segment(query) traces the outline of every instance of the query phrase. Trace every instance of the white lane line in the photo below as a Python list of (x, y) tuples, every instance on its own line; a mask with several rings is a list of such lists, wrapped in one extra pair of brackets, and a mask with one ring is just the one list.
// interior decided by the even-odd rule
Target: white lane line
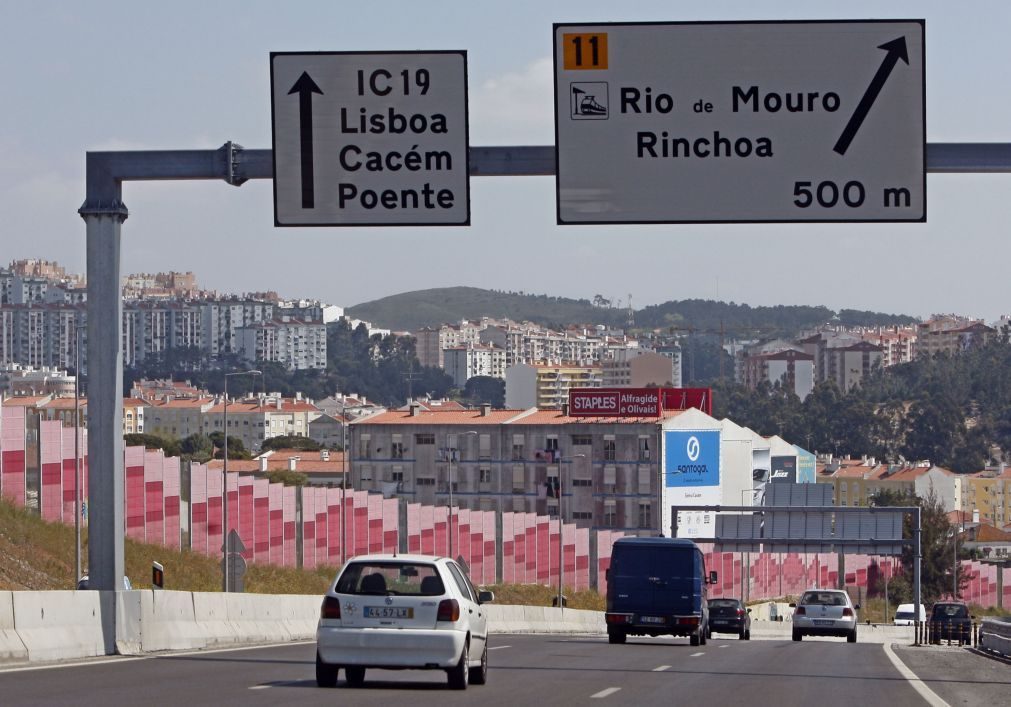
[(0, 669), (0, 674), (27, 672), (65, 668), (84, 667), (136, 661), (143, 660), (150, 660), (149, 656), (128, 657), (118, 656), (110, 656), (108, 657), (98, 657), (88, 660), (65, 662), (43, 665), (8, 668)]
[(728, 647), (729, 644), (722, 644), (724, 645), (720, 645), (719, 648), (724, 648)]
[(894, 666), (899, 672), (931, 707), (951, 707), (948, 703), (941, 698), (921, 680), (901, 660), (891, 649), (889, 643), (884, 643), (883, 646), (885, 653)]
[(610, 687), (592, 695), (591, 694), (591, 699), (600, 699), (605, 698), (619, 691), (622, 688), (616, 687)]
[(502, 646), (490, 646), (489, 645), (488, 650), (494, 650), (510, 648), (512, 647), (509, 645), (504, 645)]
[(697, 657), (701, 656), (705, 654), (704, 652), (696, 652), (698, 653), (694, 653), (689, 657)]
[(654, 672), (660, 672), (665, 671), (671, 668), (673, 666), (667, 665), (662, 665), (657, 667), (652, 670)]
[(269, 684), (263, 684), (261, 685), (257, 685), (251, 686), (247, 689), (254, 690), (259, 690), (268, 689), (273, 686)]
[(167, 658), (184, 657), (196, 655), (210, 655), (218, 653), (251, 651), (255, 650), (285, 647), (316, 643), (315, 639), (309, 640), (301, 640), (278, 643), (261, 644), (235, 647), (228, 647), (212, 649), (202, 649), (187, 651), (171, 652), (150, 656), (153, 658)]

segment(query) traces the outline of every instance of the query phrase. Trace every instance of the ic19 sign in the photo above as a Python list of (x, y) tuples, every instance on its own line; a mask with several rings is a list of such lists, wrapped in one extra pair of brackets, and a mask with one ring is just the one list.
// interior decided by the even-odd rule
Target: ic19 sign
[(656, 388), (641, 389), (631, 388), (586, 388), (582, 389), (569, 389), (569, 415), (575, 417), (659, 417), (661, 413), (661, 390)]
[(924, 20), (873, 20), (792, 22), (555, 24), (554, 31), (557, 218), (559, 224), (717, 222), (842, 222), (926, 220)]

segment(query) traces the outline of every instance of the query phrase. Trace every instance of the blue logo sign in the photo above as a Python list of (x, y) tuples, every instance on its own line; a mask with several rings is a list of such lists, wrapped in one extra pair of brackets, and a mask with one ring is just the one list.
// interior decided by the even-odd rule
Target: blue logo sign
[(665, 448), (664, 470), (665, 484), (668, 488), (687, 487), (704, 487), (719, 486), (720, 482), (719, 464), (720, 460), (720, 431), (666, 431), (664, 436)]

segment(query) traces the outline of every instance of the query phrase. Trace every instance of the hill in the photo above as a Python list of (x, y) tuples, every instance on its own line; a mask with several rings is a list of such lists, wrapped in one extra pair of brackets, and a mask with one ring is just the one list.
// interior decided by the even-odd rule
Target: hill
[[(399, 331), (458, 322), (463, 319), (478, 320), (483, 316), (533, 322), (547, 326), (559, 326), (578, 323), (591, 323), (623, 327), (628, 313), (621, 308), (579, 300), (515, 292), (503, 292), (471, 287), (449, 287), (407, 292), (355, 305), (347, 310), (348, 315)], [(836, 312), (824, 306), (790, 306), (752, 307), (748, 305), (696, 299), (666, 302), (634, 311), (636, 328), (653, 329), (661, 328), (717, 334), (722, 326), (729, 335), (740, 336), (792, 335), (801, 330), (833, 321), (851, 326), (868, 326), (912, 324), (919, 320), (911, 316), (885, 314), (847, 309)]]

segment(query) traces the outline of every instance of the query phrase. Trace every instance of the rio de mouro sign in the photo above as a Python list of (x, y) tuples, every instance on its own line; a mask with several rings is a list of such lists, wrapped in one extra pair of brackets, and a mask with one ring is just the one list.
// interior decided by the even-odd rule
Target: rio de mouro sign
[(468, 225), (470, 220), (466, 53), (462, 51), (434, 52), (374, 52), (270, 53), (273, 142), (275, 226)]
[(585, 389), (569, 389), (569, 414), (574, 417), (597, 417), (606, 416), (629, 417), (659, 417), (661, 413), (661, 389), (653, 388), (583, 388)]
[(559, 224), (740, 222), (926, 221), (924, 20), (873, 20), (721, 23), (555, 24), (554, 34), (557, 220)]

